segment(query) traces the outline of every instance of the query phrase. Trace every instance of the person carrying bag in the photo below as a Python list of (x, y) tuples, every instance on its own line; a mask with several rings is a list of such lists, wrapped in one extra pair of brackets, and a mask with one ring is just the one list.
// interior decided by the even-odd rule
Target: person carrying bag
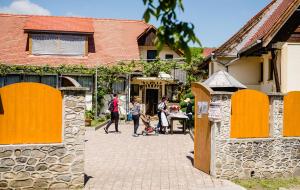
[(136, 98), (133, 98), (131, 111), (129, 112), (132, 114), (132, 118), (134, 122), (134, 131), (133, 135), (134, 137), (138, 137), (137, 131), (139, 126), (140, 113), (141, 107), (139, 101), (139, 99), (135, 97)]

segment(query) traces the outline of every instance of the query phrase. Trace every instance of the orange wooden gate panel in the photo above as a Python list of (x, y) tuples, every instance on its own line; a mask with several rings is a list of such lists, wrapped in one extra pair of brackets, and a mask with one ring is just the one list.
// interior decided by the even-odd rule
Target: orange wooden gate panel
[(62, 99), (61, 92), (47, 85), (36, 83), (17, 83), (0, 88), (0, 94), (1, 100), (0, 107), (0, 144), (9, 144), (42, 143), (57, 143), (62, 142)]
[(300, 91), (292, 91), (294, 92), (289, 92), (284, 98), (284, 115), (283, 120), (284, 118), (283, 127), (283, 136), (288, 137), (299, 137), (300, 135)]
[(263, 93), (253, 90), (240, 90), (232, 95), (231, 125), (231, 138), (258, 138), (269, 137), (269, 103), (268, 96)]
[(201, 84), (197, 83), (193, 83), (192, 86), (192, 91), (195, 97), (195, 111), (194, 136), (194, 167), (210, 175), (211, 148), (211, 128), (209, 122), (208, 116), (207, 114), (203, 114), (200, 119), (197, 117), (198, 109), (197, 102), (206, 102), (209, 104), (211, 97), (210, 92), (206, 87)]

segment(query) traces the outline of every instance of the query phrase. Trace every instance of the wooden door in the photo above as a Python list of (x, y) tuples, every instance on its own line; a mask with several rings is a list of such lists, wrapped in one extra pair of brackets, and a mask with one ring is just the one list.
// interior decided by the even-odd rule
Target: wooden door
[(210, 175), (211, 150), (211, 128), (209, 122), (208, 115), (206, 114), (202, 114), (200, 118), (199, 118), (197, 114), (198, 112), (198, 102), (207, 102), (208, 106), (211, 98), (210, 91), (207, 87), (206, 87), (199, 83), (193, 83), (192, 86), (192, 91), (195, 97), (195, 107), (194, 140), (194, 167)]

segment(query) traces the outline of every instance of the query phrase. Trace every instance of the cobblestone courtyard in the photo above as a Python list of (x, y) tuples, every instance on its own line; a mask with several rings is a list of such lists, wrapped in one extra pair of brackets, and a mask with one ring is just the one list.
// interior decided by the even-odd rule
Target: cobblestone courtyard
[[(228, 190), (243, 189), (226, 180), (215, 179), (204, 173), (194, 168), (192, 164), (193, 158), (193, 142), (189, 134), (185, 135), (179, 133), (172, 135), (146, 136), (132, 137), (133, 129), (133, 124), (129, 123), (120, 125), (121, 134), (112, 133), (105, 134), (102, 128), (96, 131), (86, 131), (85, 173), (87, 182), (84, 189), (117, 190), (158, 190), (162, 189), (183, 190), (216, 189)], [(141, 133), (143, 126), (142, 124), (138, 132)], [(109, 130), (114, 130), (113, 124)]]

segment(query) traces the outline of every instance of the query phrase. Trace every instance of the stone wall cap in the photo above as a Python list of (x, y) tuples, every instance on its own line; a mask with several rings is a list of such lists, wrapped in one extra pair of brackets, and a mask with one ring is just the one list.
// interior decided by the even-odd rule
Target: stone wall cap
[(275, 92), (268, 92), (270, 93), (265, 93), (269, 96), (282, 96), (287, 95), (285, 93)]
[(86, 87), (62, 87), (60, 88), (59, 89), (59, 90), (64, 91), (87, 91), (90, 89)]
[(234, 92), (218, 91), (214, 91), (210, 94), (213, 95), (224, 95), (222, 94), (227, 95), (232, 95)]

